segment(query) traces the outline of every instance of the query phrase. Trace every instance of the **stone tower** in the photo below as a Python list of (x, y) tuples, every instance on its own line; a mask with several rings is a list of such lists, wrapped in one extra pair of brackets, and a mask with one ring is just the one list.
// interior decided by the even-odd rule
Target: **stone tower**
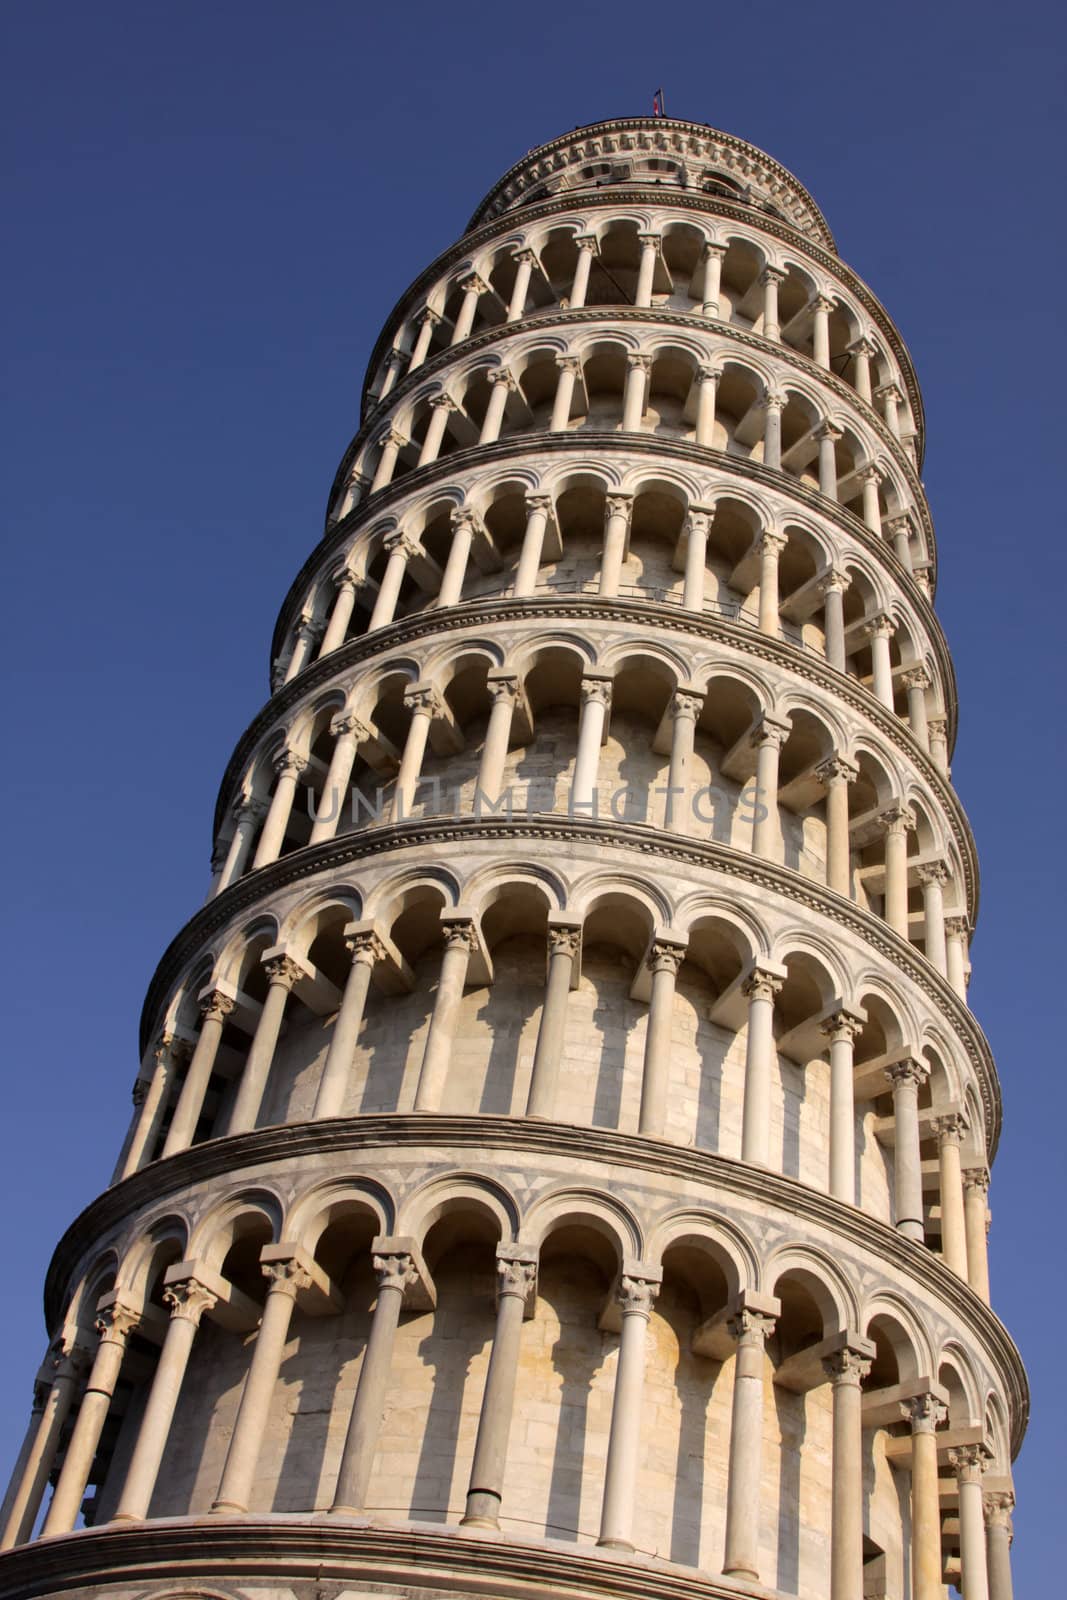
[(811, 1600), (933, 1600), (961, 1581), (968, 1600), (1008, 1600), (1012, 1460), (1026, 1423), (1027, 1387), (1017, 1351), (987, 1302), (987, 1187), (1001, 1119), (996, 1071), (965, 994), (978, 882), (973, 840), (948, 774), (957, 711), (952, 666), (934, 610), (936, 546), (920, 479), (923, 409), (906, 346), (798, 181), (755, 147), (697, 124), (634, 117), (582, 128), (526, 155), (480, 204), (466, 232), (403, 294), (372, 355), (359, 430), (336, 476), (325, 533), (296, 578), (277, 623), (271, 696), (238, 742), (217, 802), (213, 890), (164, 955), (145, 1003), (134, 1119), (112, 1184), (67, 1230), (46, 1280), (49, 1345), (4, 1510), (0, 1594), (283, 1599), (796, 1596)]

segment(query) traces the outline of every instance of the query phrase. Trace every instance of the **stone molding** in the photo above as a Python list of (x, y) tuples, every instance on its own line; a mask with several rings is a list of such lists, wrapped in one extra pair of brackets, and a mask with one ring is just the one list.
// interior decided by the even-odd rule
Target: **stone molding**
[(65, 1231), (53, 1254), (45, 1284), (45, 1311), (49, 1327), (58, 1325), (66, 1290), (79, 1264), (127, 1217), (198, 1183), (312, 1156), (344, 1156), (348, 1166), (354, 1153), (401, 1149), (442, 1151), (442, 1159), (465, 1171), (472, 1171), (471, 1150), (492, 1150), (508, 1170), (514, 1169), (519, 1152), (527, 1159), (543, 1155), (604, 1164), (605, 1184), (617, 1190), (621, 1170), (709, 1185), (763, 1210), (776, 1206), (784, 1216), (833, 1232), (873, 1261), (883, 1261), (909, 1275), (968, 1325), (1005, 1381), (1012, 1421), (1012, 1454), (1019, 1448), (1029, 1415), (1029, 1390), (1020, 1355), (1009, 1333), (989, 1305), (923, 1243), (906, 1238), (895, 1227), (796, 1179), (713, 1152), (613, 1130), (516, 1117), (436, 1113), (374, 1114), (285, 1124), (203, 1142), (121, 1180), (92, 1201)]

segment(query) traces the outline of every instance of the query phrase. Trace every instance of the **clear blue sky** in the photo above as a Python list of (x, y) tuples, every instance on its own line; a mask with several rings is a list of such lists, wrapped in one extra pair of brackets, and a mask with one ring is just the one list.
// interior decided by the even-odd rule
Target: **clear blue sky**
[(827, 214), (843, 255), (884, 299), (916, 358), (928, 414), (927, 482), (943, 561), (938, 606), (958, 666), (963, 714), (954, 775), (978, 836), (984, 882), (972, 998), (1000, 1060), (1006, 1126), (991, 1193), (994, 1298), (1029, 1362), (1036, 1413), (1017, 1471), (1017, 1592), (1035, 1595), (1062, 1566), (1064, 1089), (1061, 709), (1065, 554), (1059, 471), (1064, 431), (1063, 20), (1059, 6), (944, 3), (682, 6), (566, 0), (558, 6), (227, 3), (180, 6), (38, 2), (3, 11), (4, 239), (7, 377), (0, 490), (6, 525), (5, 936), (6, 1077), (0, 1194), (13, 1220), (5, 1241), (0, 1447), (9, 1459), (25, 1426), (33, 1374), (45, 1343), (39, 1295), (53, 1241), (108, 1178), (128, 1115), (142, 997), (158, 956), (205, 891), (215, 790), (235, 740), (266, 694), (270, 630), (292, 575), (321, 532), (327, 488), (356, 421), (363, 367), (381, 322), (406, 284), (459, 230), (492, 181), (529, 147), (597, 117), (647, 112), (660, 84), (669, 110), (754, 140), (798, 174)]

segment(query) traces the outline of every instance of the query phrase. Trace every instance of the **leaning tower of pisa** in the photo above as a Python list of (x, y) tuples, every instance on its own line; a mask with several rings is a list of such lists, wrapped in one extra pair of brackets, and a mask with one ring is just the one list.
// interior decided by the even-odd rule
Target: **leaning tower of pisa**
[(400, 298), (371, 358), (358, 430), (333, 484), (325, 532), (296, 577), (276, 625), (270, 698), (240, 738), (218, 795), (212, 891), (163, 956), (145, 1003), (134, 1115), (112, 1182), (61, 1238), (46, 1280), (47, 1347), (3, 1513), (0, 1600), (64, 1593), (104, 1600), (290, 1600), (778, 1597), (812, 1600), (1009, 1600), (1012, 1474), (1029, 1403), (1020, 1357), (988, 1302), (987, 1197), (1001, 1113), (994, 1062), (967, 1004), (968, 945), (979, 889), (973, 840), (948, 775), (957, 712), (952, 666), (933, 608), (937, 554), (920, 476), (924, 415), (909, 355), (883, 307), (838, 256), (822, 214), (797, 180), (754, 146), (696, 123), (631, 117), (584, 127), (529, 153), (496, 184), (463, 233)]

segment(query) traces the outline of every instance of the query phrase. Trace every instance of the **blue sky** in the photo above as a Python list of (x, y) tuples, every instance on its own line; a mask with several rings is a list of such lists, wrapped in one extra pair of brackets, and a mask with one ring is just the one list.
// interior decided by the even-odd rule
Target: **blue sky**
[(760, 5), (666, 10), (632, 1), (539, 8), (415, 3), (403, 9), (335, 4), (42, 4), (4, 9), (0, 118), (4, 124), (5, 398), (3, 415), (7, 678), (5, 873), (7, 1119), (0, 1131), (0, 1193), (11, 1217), (3, 1273), (7, 1358), (0, 1371), (0, 1452), (10, 1459), (25, 1426), (33, 1374), (45, 1344), (39, 1294), (52, 1245), (74, 1214), (107, 1182), (129, 1111), (141, 1001), (156, 960), (206, 888), (214, 795), (233, 744), (266, 695), (270, 630), (292, 575), (321, 532), (327, 488), (356, 421), (363, 367), (381, 322), (410, 279), (456, 235), (493, 180), (529, 147), (597, 117), (645, 112), (662, 83), (669, 113), (708, 122), (758, 143), (799, 175), (825, 211), (843, 254), (884, 300), (915, 356), (928, 410), (927, 481), (942, 561), (938, 607), (958, 668), (962, 710), (954, 777), (977, 833), (984, 881), (971, 999), (999, 1057), (1006, 1125), (991, 1192), (993, 1297), (1029, 1362), (1036, 1413), (1017, 1471), (1016, 1592), (1030, 1594), (1061, 1564), (1062, 1364), (1065, 1078), (1062, 1061), (1061, 668), (1065, 559), (1059, 472), (1064, 421), (1063, 18), (1052, 5)]

